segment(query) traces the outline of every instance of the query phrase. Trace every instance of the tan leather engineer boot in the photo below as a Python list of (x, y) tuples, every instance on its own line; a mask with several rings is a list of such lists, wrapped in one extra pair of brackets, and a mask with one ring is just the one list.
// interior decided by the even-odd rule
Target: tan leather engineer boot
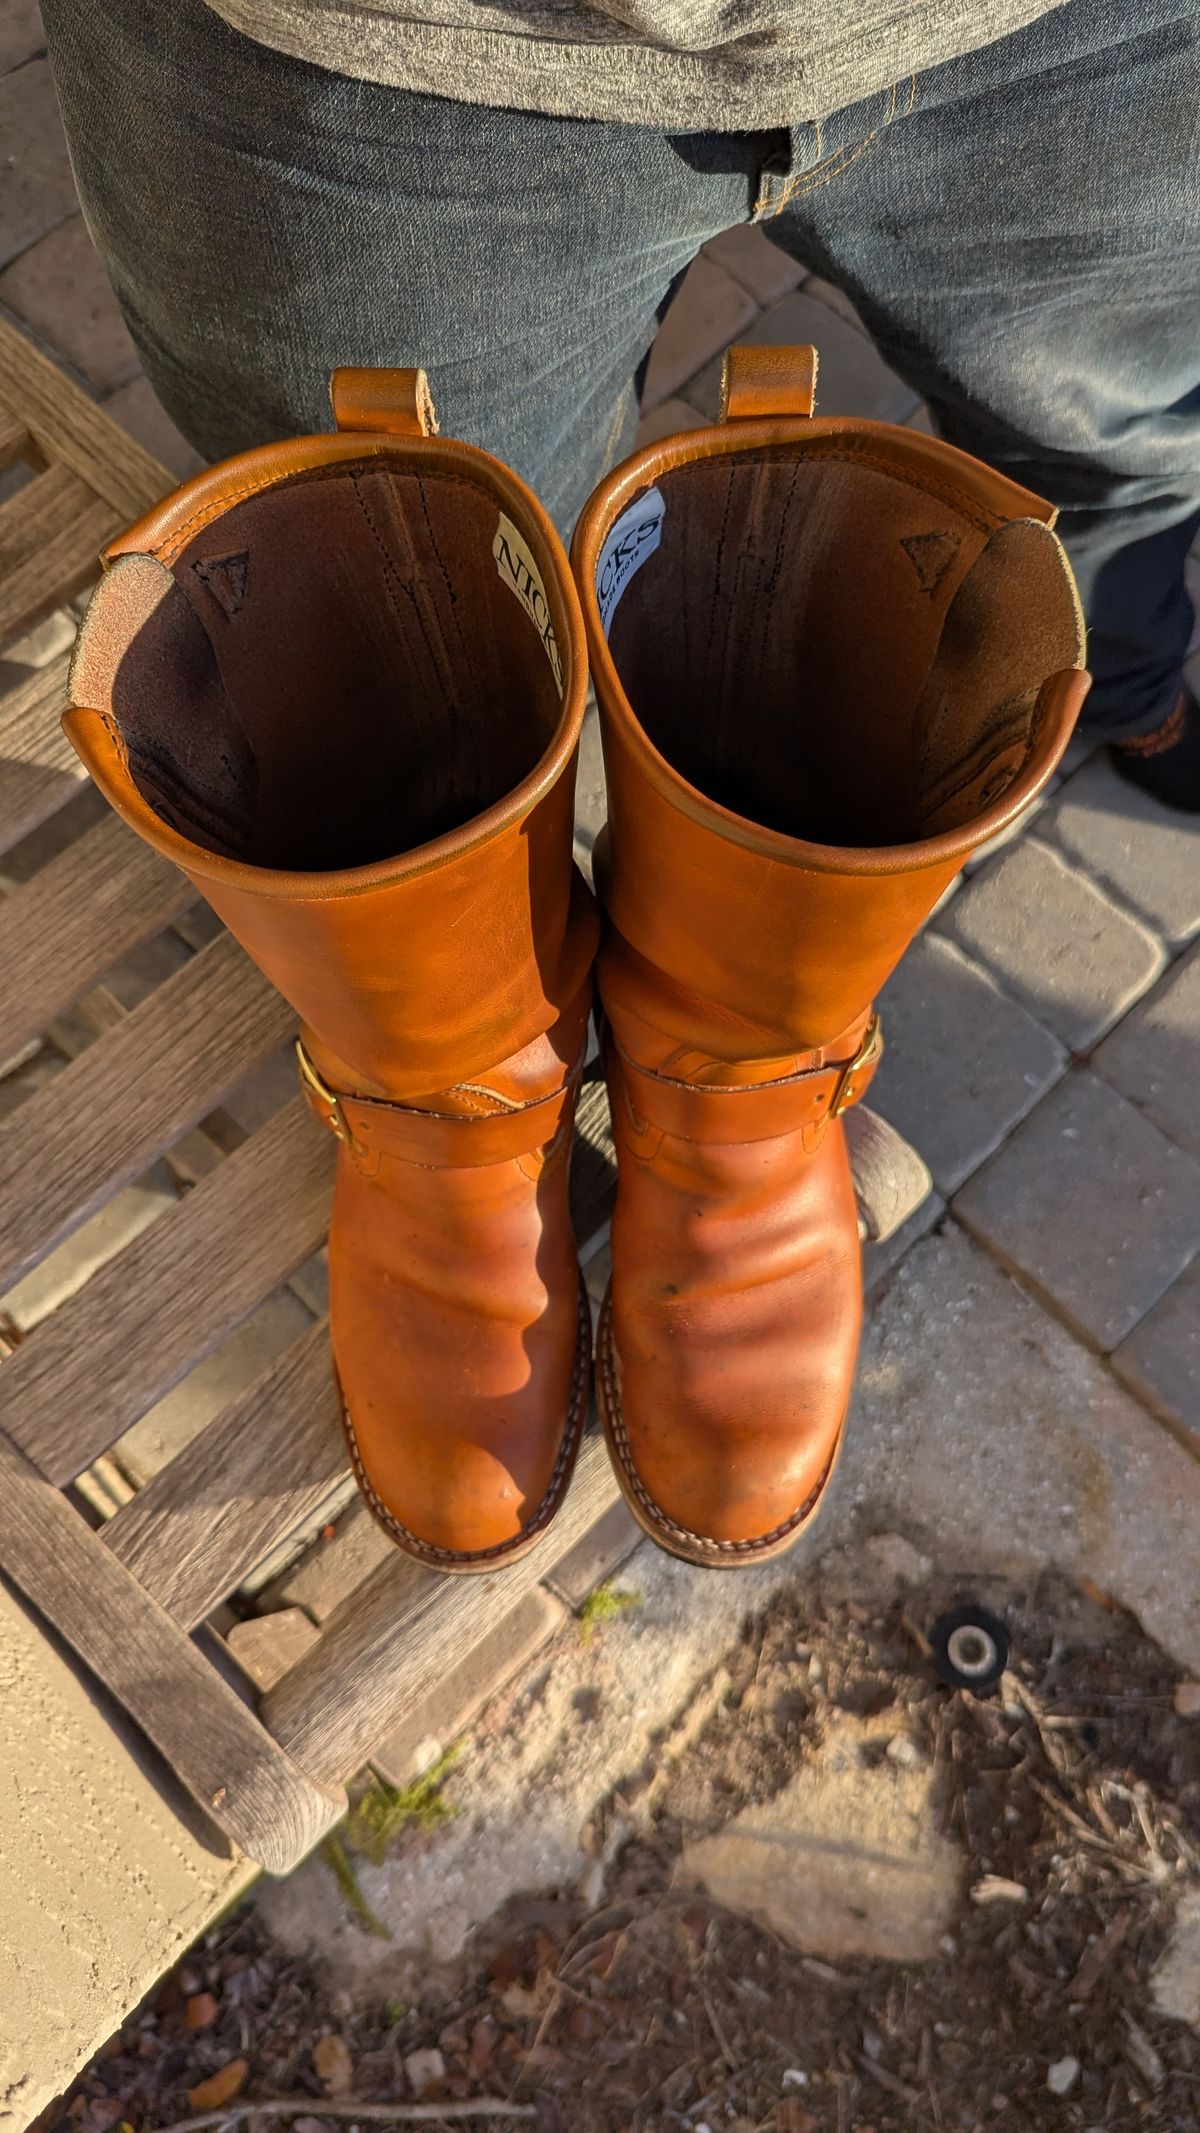
[(597, 930), (593, 904), (571, 861), (576, 750), (587, 686), (583, 636), (563, 550), (544, 512), (520, 481), (484, 452), (436, 437), (423, 373), (341, 371), (331, 387), (340, 432), (257, 449), (197, 476), (112, 544), (76, 652), (66, 730), (101, 790), (136, 832), (180, 866), (302, 1018), (301, 1079), (317, 1119), (340, 1140), (330, 1245), (332, 1339), (351, 1457), (367, 1503), (398, 1545), (443, 1570), (488, 1571), (523, 1552), (546, 1530), (569, 1480), (588, 1401), (590, 1329), (567, 1208), (568, 1157)]
[(814, 352), (740, 348), (729, 358), (723, 426), (674, 438), (638, 453), (600, 486), (582, 517), (573, 550), (602, 722), (610, 821), (596, 861), (605, 930), (598, 971), (619, 1176), (609, 1289), (596, 1355), (601, 1404), (616, 1471), (635, 1517), (663, 1547), (700, 1565), (747, 1565), (790, 1546), (816, 1511), (837, 1457), (860, 1337), (861, 1275), (855, 1204), (840, 1114), (864, 1092), (881, 1048), (871, 1000), (968, 854), (1014, 819), (1053, 773), (1086, 690), (1078, 600), (1046, 503), (924, 434), (858, 420), (811, 420)]

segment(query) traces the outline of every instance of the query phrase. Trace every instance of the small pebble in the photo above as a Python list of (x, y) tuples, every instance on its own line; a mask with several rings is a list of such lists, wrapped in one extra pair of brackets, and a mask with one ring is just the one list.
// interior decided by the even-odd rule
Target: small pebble
[(1080, 2068), (1078, 2060), (1068, 2055), (1051, 2064), (1047, 2074), (1047, 2088), (1056, 2095), (1064, 2096), (1070, 2092), (1079, 2076)]
[(1177, 1715), (1189, 1718), (1200, 1717), (1200, 1681), (1184, 1681), (1177, 1685), (1174, 1695), (1174, 1709)]
[(406, 2056), (403, 2062), (405, 2074), (412, 2090), (418, 2097), (435, 2084), (443, 2080), (445, 2075), (445, 2063), (442, 2053), (434, 2047), (414, 2051)]
[(902, 1735), (898, 1735), (889, 1740), (886, 1751), (888, 1759), (902, 1768), (912, 1769), (918, 1766), (922, 1760), (921, 1752), (912, 1740)]
[(782, 2079), (782, 2087), (786, 2089), (807, 2087), (809, 2083), (809, 2076), (807, 2072), (796, 2068), (790, 2068), (784, 2071)]

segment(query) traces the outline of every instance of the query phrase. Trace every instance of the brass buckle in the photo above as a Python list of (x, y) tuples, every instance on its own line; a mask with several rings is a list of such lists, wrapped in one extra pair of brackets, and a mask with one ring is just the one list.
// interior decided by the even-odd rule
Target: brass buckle
[(875, 1065), (882, 1053), (883, 1045), (880, 1016), (873, 1014), (856, 1053), (844, 1070), (829, 1116), (838, 1117), (857, 1100), (856, 1078), (866, 1067)]
[(326, 1122), (339, 1141), (350, 1146), (352, 1135), (337, 1093), (330, 1089), (319, 1073), (307, 1052), (302, 1040), (296, 1038), (295, 1045), (300, 1079), (303, 1086), (317, 1097), (326, 1110)]

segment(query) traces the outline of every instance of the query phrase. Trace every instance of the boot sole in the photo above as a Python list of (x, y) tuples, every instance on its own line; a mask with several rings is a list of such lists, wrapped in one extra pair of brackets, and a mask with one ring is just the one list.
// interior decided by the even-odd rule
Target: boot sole
[(841, 1428), (827, 1464), (812, 1493), (785, 1524), (759, 1539), (730, 1542), (716, 1541), (678, 1526), (647, 1492), (634, 1467), (620, 1400), (611, 1325), (611, 1291), (605, 1298), (599, 1322), (596, 1345), (596, 1378), (598, 1405), (615, 1474), (628, 1508), (645, 1533), (663, 1550), (698, 1567), (737, 1569), (786, 1553), (812, 1525), (818, 1515), (838, 1461), (845, 1431)]
[(443, 1549), (424, 1541), (402, 1524), (377, 1495), (366, 1472), (352, 1422), (338, 1382), (339, 1413), (356, 1483), (368, 1509), (399, 1549), (424, 1566), (451, 1575), (487, 1575), (518, 1561), (539, 1544), (564, 1499), (573, 1473), (587, 1415), (591, 1385), (591, 1317), (587, 1291), (581, 1273), (579, 1284), (579, 1325), (571, 1402), (559, 1455), (548, 1488), (529, 1524), (510, 1540), (486, 1550), (461, 1552)]

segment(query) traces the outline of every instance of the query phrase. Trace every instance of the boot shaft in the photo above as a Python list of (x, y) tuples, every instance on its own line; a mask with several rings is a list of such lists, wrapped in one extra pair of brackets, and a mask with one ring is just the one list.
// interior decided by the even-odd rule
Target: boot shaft
[(774, 1059), (830, 1045), (852, 1028), (965, 858), (1024, 809), (1054, 771), (1086, 689), (1078, 602), (1047, 504), (935, 439), (874, 423), (808, 419), (811, 351), (734, 350), (728, 415), (722, 427), (669, 440), (631, 458), (591, 498), (572, 549), (603, 727), (610, 821), (597, 872), (610, 925), (600, 967), (605, 1003), (718, 1060)]
[(304, 1020), (324, 1073), (343, 1086), (408, 1102), (487, 1073), (567, 1020), (564, 1044), (576, 1045), (596, 932), (589, 897), (571, 862), (575, 755), (586, 692), (586, 655), (564, 556), (546, 515), (517, 478), (483, 452), (436, 438), (422, 374), (348, 372), (335, 376), (334, 402), (342, 433), (256, 449), (189, 482), (113, 544), (76, 652), (66, 730), (98, 785), (131, 826), (183, 869)]

